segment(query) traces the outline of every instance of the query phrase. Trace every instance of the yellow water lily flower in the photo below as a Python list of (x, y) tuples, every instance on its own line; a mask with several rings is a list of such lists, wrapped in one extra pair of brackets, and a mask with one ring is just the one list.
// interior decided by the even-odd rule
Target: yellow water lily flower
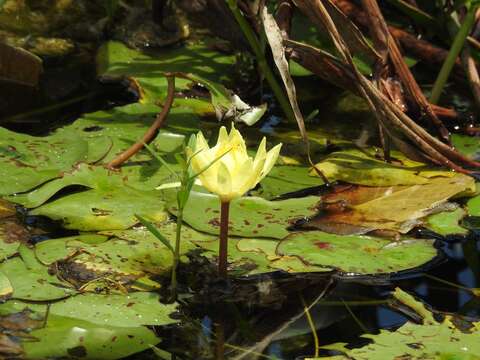
[(187, 154), (191, 160), (191, 164), (194, 172), (200, 174), (198, 177), (204, 187), (211, 192), (218, 195), (222, 203), (228, 202), (243, 195), (249, 190), (255, 187), (270, 171), (274, 165), (279, 155), (282, 144), (277, 145), (267, 152), (266, 149), (266, 141), (265, 136), (261, 141), (254, 159), (248, 155), (244, 139), (239, 131), (233, 127), (228, 135), (225, 127), (221, 127), (216, 145), (210, 148), (201, 131), (196, 136), (196, 143), (194, 149), (187, 149)]

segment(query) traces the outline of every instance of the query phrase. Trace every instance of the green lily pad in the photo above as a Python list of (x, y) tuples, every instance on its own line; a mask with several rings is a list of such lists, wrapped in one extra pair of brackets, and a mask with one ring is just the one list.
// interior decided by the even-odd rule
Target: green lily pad
[(154, 191), (148, 192), (142, 192), (137, 190), (126, 188), (121, 189), (113, 189), (109, 191), (98, 191), (90, 190), (70, 195), (59, 199), (35, 209), (30, 212), (31, 215), (43, 215), (55, 220), (62, 220), (64, 228), (86, 231), (116, 229), (125, 229), (134, 225), (138, 222), (134, 214), (139, 214), (147, 217), (155, 221), (160, 221), (165, 220), (167, 216), (163, 208), (162, 201)]
[(87, 162), (95, 161), (109, 150), (104, 138), (100, 150), (93, 151), (87, 141), (78, 136), (77, 132), (67, 129), (59, 129), (50, 136), (42, 137), (35, 137), (10, 131), (0, 127), (0, 195), (7, 195), (27, 191), (45, 182), (58, 176), (62, 171), (67, 170), (74, 164), (82, 161)]
[[(134, 241), (141, 243), (147, 242), (148, 243), (155, 243), (160, 241), (149, 231), (143, 227), (135, 227), (134, 229), (107, 231), (102, 231), (101, 234), (118, 237), (119, 239)], [(204, 242), (215, 241), (218, 237), (213, 235), (197, 231), (186, 225), (182, 226), (182, 241), (181, 254), (185, 253), (189, 249), (194, 248), (191, 243), (200, 243)], [(155, 225), (160, 232), (172, 245), (175, 244), (176, 234), (176, 222), (164, 222), (155, 224)]]
[(460, 226), (459, 223), (460, 221), (466, 214), (465, 210), (459, 207), (453, 211), (447, 211), (432, 215), (427, 218), (425, 222), (425, 226), (429, 229), (439, 234), (444, 236), (453, 234), (457, 234), (464, 235), (468, 233), (468, 230)]
[[(140, 229), (120, 231), (110, 231), (104, 232), (112, 235), (120, 232), (124, 238), (114, 237), (106, 241), (104, 235), (95, 240), (91, 235), (80, 237), (71, 237), (60, 239), (48, 240), (38, 244), (35, 252), (37, 257), (42, 263), (49, 264), (57, 263), (57, 269), (61, 272), (61, 277), (85, 290), (94, 290), (106, 283), (106, 287), (125, 289), (147, 290), (160, 287), (158, 283), (150, 278), (164, 273), (169, 270), (173, 262), (173, 256), (169, 249), (145, 229)], [(184, 238), (182, 242), (182, 254), (196, 247)], [(167, 236), (174, 244), (174, 236)], [(173, 230), (172, 226), (168, 227)]]
[[(334, 269), (331, 268), (307, 264), (297, 257), (291, 256), (284, 256), (278, 255), (276, 251), (279, 241), (275, 239), (238, 238), (234, 237), (229, 239), (228, 248), (228, 254), (229, 272), (231, 276), (247, 276), (251, 275), (269, 273), (277, 271), (282, 271), (290, 273), (325, 272), (330, 272)], [(218, 249), (218, 241), (196, 243), (205, 250), (204, 255), (209, 258), (217, 259)]]
[(313, 177), (309, 175), (309, 168), (298, 166), (290, 166), (280, 165), (274, 167), (268, 175), (260, 182), (261, 188), (260, 195), (267, 199), (272, 199), (280, 195), (312, 187), (318, 186), (323, 184), (323, 181), (317, 177)]
[(480, 195), (477, 195), (469, 200), (467, 203), (468, 213), (471, 216), (480, 216)]
[[(182, 47), (169, 50), (153, 51), (147, 54), (134, 49), (130, 49), (120, 42), (110, 41), (101, 46), (97, 55), (97, 74), (102, 75), (130, 76), (136, 80), (144, 91), (144, 101), (152, 103), (163, 99), (167, 91), (167, 81), (163, 74), (167, 72), (182, 72), (187, 71), (212, 81), (220, 82), (228, 80), (227, 74), (231, 73), (235, 60), (234, 56), (225, 55), (209, 48), (205, 45), (200, 43), (194, 44), (188, 44)], [(191, 80), (177, 78), (176, 83), (176, 89), (188, 90)], [(213, 112), (213, 106), (210, 111)]]
[[(2, 342), (8, 341), (15, 344), (21, 354), (28, 359), (65, 358), (110, 359), (118, 359), (147, 349), (151, 346), (157, 344), (160, 340), (153, 332), (143, 326), (124, 326), (120, 327), (100, 323), (105, 310), (107, 317), (111, 312), (106, 300), (98, 294), (97, 311), (90, 311), (89, 319), (96, 314), (98, 320), (94, 323), (81, 318), (86, 313), (82, 312), (77, 315), (71, 312), (74, 317), (59, 316), (47, 310), (47, 305), (21, 302), (17, 300), (12, 300), (0, 305), (0, 313), (4, 317), (12, 317), (12, 321), (2, 323), (7, 326)], [(155, 307), (154, 311), (162, 314), (167, 324), (174, 321), (167, 316), (173, 305), (153, 304), (149, 304)], [(2, 349), (2, 355), (11, 354), (11, 350), (4, 345)], [(146, 320), (149, 314), (142, 312)], [(8, 328), (8, 324), (13, 324), (13, 329)], [(152, 293), (151, 297), (159, 297)], [(118, 317), (121, 317), (121, 313), (117, 313)]]
[(125, 184), (123, 174), (112, 172), (102, 167), (98, 167), (82, 165), (70, 173), (65, 173), (63, 177), (52, 181), (30, 193), (17, 197), (16, 201), (27, 207), (35, 207), (43, 203), (63, 188), (72, 185), (82, 185), (92, 189), (70, 194), (31, 210), (31, 215), (44, 215), (56, 220), (62, 220), (66, 228), (89, 231), (94, 230), (123, 229), (129, 228), (138, 222), (134, 214), (139, 214), (156, 221), (166, 220), (167, 215), (163, 207), (163, 203), (158, 191), (143, 191), (132, 188)]
[(77, 247), (71, 247), (67, 245), (70, 243), (78, 244), (79, 242), (87, 244), (98, 244), (107, 241), (108, 237), (94, 234), (86, 234), (43, 241), (35, 245), (34, 251), (37, 259), (44, 265), (48, 266), (59, 260), (68, 258), (69, 256), (74, 255), (77, 250)]
[(74, 289), (69, 288), (68, 284), (64, 283), (54, 276), (50, 275), (47, 267), (42, 266), (32, 269), (27, 267), (21, 258), (17, 257), (8, 260), (0, 264), (0, 271), (7, 277), (13, 288), (13, 292), (12, 296), (17, 299), (36, 301), (41, 301), (61, 299), (69, 296), (75, 293)]
[(419, 324), (409, 321), (395, 331), (381, 330), (379, 334), (366, 334), (361, 337), (373, 340), (373, 342), (360, 348), (348, 349), (344, 343), (333, 344), (322, 348), (344, 352), (344, 356), (323, 357), (318, 359), (344, 359), (367, 360), (401, 359), (451, 359), (478, 360), (480, 352), (480, 322), (473, 322), (469, 324), (469, 329), (465, 331), (464, 324), (459, 329), (457, 320), (452, 315), (445, 315), (444, 319), (438, 322), (433, 318), (433, 314), (421, 303), (408, 294), (397, 288), (394, 294), (396, 299), (417, 312), (423, 319), (423, 324)]
[[(309, 217), (316, 213), (316, 206), (319, 200), (318, 197), (311, 196), (309, 197), (291, 199), (279, 201), (270, 201), (256, 197), (243, 197), (232, 201), (230, 207), (230, 213), (229, 234), (247, 237), (267, 237), (280, 239), (288, 235), (287, 228), (300, 218)], [(218, 197), (215, 195), (197, 192), (192, 192), (184, 210), (184, 221), (197, 230), (213, 234), (219, 234), (220, 204)], [(170, 204), (167, 209), (175, 214), (177, 210), (175, 206)]]
[[(412, 161), (406, 158), (399, 152), (392, 152), (392, 157), (401, 162), (401, 165), (396, 163), (387, 163), (375, 157), (373, 151), (364, 151), (354, 148), (332, 153), (323, 160), (315, 165), (330, 181), (339, 180), (350, 183), (371, 186), (415, 185), (428, 183), (430, 178), (437, 177), (451, 177), (455, 174), (453, 172), (437, 170), (429, 168), (424, 164)], [(311, 175), (317, 175), (312, 169)]]
[[(75, 131), (93, 147), (97, 142), (102, 143), (104, 138), (109, 139), (111, 148), (108, 154), (103, 158), (103, 162), (107, 162), (111, 160), (118, 154), (126, 149), (141, 138), (153, 122), (157, 113), (161, 111), (160, 107), (153, 104), (135, 103), (103, 111), (86, 114), (67, 127)], [(199, 117), (194, 114), (189, 108), (181, 107), (171, 108), (167, 121), (155, 139), (154, 143), (159, 151), (164, 152), (170, 152), (179, 149), (184, 139), (199, 130)]]
[[(284, 257), (276, 254), (276, 250), (278, 243), (278, 239), (260, 238), (248, 238), (230, 237), (228, 257), (230, 274), (233, 276), (244, 276), (272, 272), (281, 270), (287, 272), (316, 272), (331, 271), (332, 269), (307, 265), (295, 257)], [(203, 255), (210, 259), (216, 261), (219, 247), (218, 236), (197, 231), (185, 224), (182, 228), (181, 254), (185, 254), (190, 250), (194, 249), (191, 243), (204, 250)], [(119, 231), (104, 231), (102, 234), (108, 235), (131, 241), (136, 241), (140, 243), (152, 241), (158, 241), (150, 232), (143, 228), (138, 228)], [(161, 234), (173, 244), (175, 240), (176, 223), (161, 223), (156, 225)]]
[(5, 301), (5, 299), (9, 298), (13, 293), (13, 288), (7, 276), (1, 272), (0, 273), (0, 301)]
[(145, 327), (117, 327), (95, 324), (76, 318), (75, 319), (50, 315), (45, 327), (32, 331), (29, 335), (33, 336), (37, 341), (26, 341), (22, 343), (26, 358), (32, 359), (61, 358), (106, 359), (119, 359), (143, 351), (160, 342), (160, 338), (156, 337), (154, 333)]
[(136, 292), (125, 295), (117, 295), (113, 294), (105, 295), (91, 294), (93, 293), (82, 294), (54, 303), (50, 307), (50, 313), (58, 316), (81, 319), (93, 324), (117, 327), (135, 327), (143, 325), (152, 325), (160, 326), (177, 322), (168, 315), (177, 310), (177, 304), (161, 304), (158, 294), (147, 292)]
[(215, 114), (221, 119), (231, 117), (238, 121), (251, 125), (259, 120), (266, 110), (266, 106), (251, 107), (219, 83), (228, 79), (228, 75), (235, 63), (234, 57), (217, 52), (200, 43), (194, 44), (187, 44), (183, 47), (159, 52), (152, 51), (147, 53), (127, 48), (124, 44), (111, 41), (102, 46), (97, 55), (98, 73), (102, 75), (127, 76), (133, 78), (140, 87), (142, 96), (141, 103), (155, 103), (164, 99), (168, 88), (165, 72), (189, 72), (183, 76), (176, 76), (175, 85), (177, 90), (190, 90), (192, 83), (203, 85), (210, 93), (212, 99), (199, 98), (192, 100), (179, 97), (175, 98), (175, 106), (181, 105), (189, 107), (200, 115)]
[[(27, 231), (22, 228), (16, 222), (12, 221), (6, 221), (2, 220), (0, 223), (0, 262), (16, 254), (19, 246), (22, 240), (22, 235), (26, 235)], [(22, 234), (23, 231), (26, 234)]]
[(457, 134), (451, 134), (451, 140), (454, 147), (459, 151), (465, 155), (478, 160), (480, 157), (480, 148), (479, 150), (480, 138), (477, 136), (472, 136)]
[(280, 242), (277, 249), (277, 254), (285, 256), (296, 256), (304, 262), (311, 265), (333, 268), (345, 273), (354, 274), (373, 274), (392, 273), (410, 269), (423, 265), (437, 256), (437, 251), (433, 245), (433, 241), (429, 240), (404, 239), (400, 241), (390, 241), (385, 239), (366, 236), (345, 236), (330, 234), (318, 231), (293, 233)]
[[(161, 341), (157, 336), (143, 325), (151, 325), (162, 326), (178, 322), (169, 316), (176, 311), (177, 304), (163, 304), (159, 302), (159, 295), (155, 293), (134, 293), (118, 295), (81, 294), (61, 301), (55, 302), (50, 305), (21, 302), (17, 300), (10, 300), (0, 306), (0, 315), (5, 316), (13, 316), (12, 320), (14, 335), (10, 335), (7, 328), (6, 336), (11, 336), (11, 340), (20, 345), (28, 359), (61, 358), (118, 359), (147, 349)], [(4, 346), (1, 351), (6, 351)], [(8, 326), (9, 322), (4, 323)]]

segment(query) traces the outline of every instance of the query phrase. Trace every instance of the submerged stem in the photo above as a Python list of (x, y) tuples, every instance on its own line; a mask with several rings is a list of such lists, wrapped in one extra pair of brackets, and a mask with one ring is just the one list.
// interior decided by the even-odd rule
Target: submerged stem
[(229, 211), (230, 201), (221, 201), (221, 210), (220, 233), (219, 255), (218, 270), (219, 276), (223, 278), (227, 278), (227, 266), (228, 244), (228, 235), (229, 215)]

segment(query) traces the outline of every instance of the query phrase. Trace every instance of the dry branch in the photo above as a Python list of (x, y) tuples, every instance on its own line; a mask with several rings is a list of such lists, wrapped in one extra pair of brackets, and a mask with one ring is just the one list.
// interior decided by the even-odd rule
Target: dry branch
[(175, 79), (173, 75), (169, 73), (165, 74), (168, 84), (167, 96), (161, 112), (156, 116), (155, 120), (150, 127), (139, 141), (134, 144), (129, 148), (120, 154), (107, 164), (107, 168), (113, 169), (118, 168), (125, 162), (134, 155), (142, 149), (144, 145), (150, 143), (157, 135), (159, 130), (163, 125), (169, 113), (174, 99), (175, 85)]

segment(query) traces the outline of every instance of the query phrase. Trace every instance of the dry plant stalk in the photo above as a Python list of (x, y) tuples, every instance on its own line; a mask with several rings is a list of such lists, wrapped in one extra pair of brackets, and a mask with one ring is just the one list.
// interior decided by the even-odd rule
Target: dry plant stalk
[[(408, 156), (414, 159), (428, 160), (436, 164), (450, 168), (459, 172), (470, 174), (474, 172), (465, 167), (480, 167), (480, 163), (472, 160), (459, 153), (451, 147), (434, 137), (402, 111), (402, 108), (393, 102), (370, 80), (360, 73), (353, 61), (353, 57), (345, 39), (340, 32), (328, 11), (325, 4), (329, 7), (335, 7), (331, 0), (295, 0), (296, 5), (303, 11), (315, 17), (317, 22), (321, 22), (323, 26), (328, 32), (340, 56), (341, 64), (336, 64), (338, 68), (350, 73), (350, 77), (355, 79), (356, 92), (364, 98), (377, 120), (393, 143)], [(390, 44), (394, 41), (391, 34), (387, 34), (387, 43), (390, 56), (396, 57), (400, 56), (398, 46)], [(326, 55), (309, 47), (310, 56), (317, 57), (323, 61)], [(396, 71), (404, 71), (401, 64), (397, 63)], [(370, 4), (378, 8), (375, 0), (366, 0)], [(406, 78), (410, 78), (411, 72), (401, 74)], [(295, 47), (299, 48), (298, 42)]]
[(118, 155), (106, 165), (107, 168), (112, 169), (118, 168), (130, 158), (138, 152), (144, 147), (144, 144), (149, 144), (154, 139), (158, 132), (165, 122), (169, 113), (174, 100), (175, 84), (175, 78), (173, 74), (167, 73), (165, 74), (168, 84), (167, 96), (161, 112), (156, 116), (155, 120), (143, 136), (141, 140), (138, 141), (129, 148)]

